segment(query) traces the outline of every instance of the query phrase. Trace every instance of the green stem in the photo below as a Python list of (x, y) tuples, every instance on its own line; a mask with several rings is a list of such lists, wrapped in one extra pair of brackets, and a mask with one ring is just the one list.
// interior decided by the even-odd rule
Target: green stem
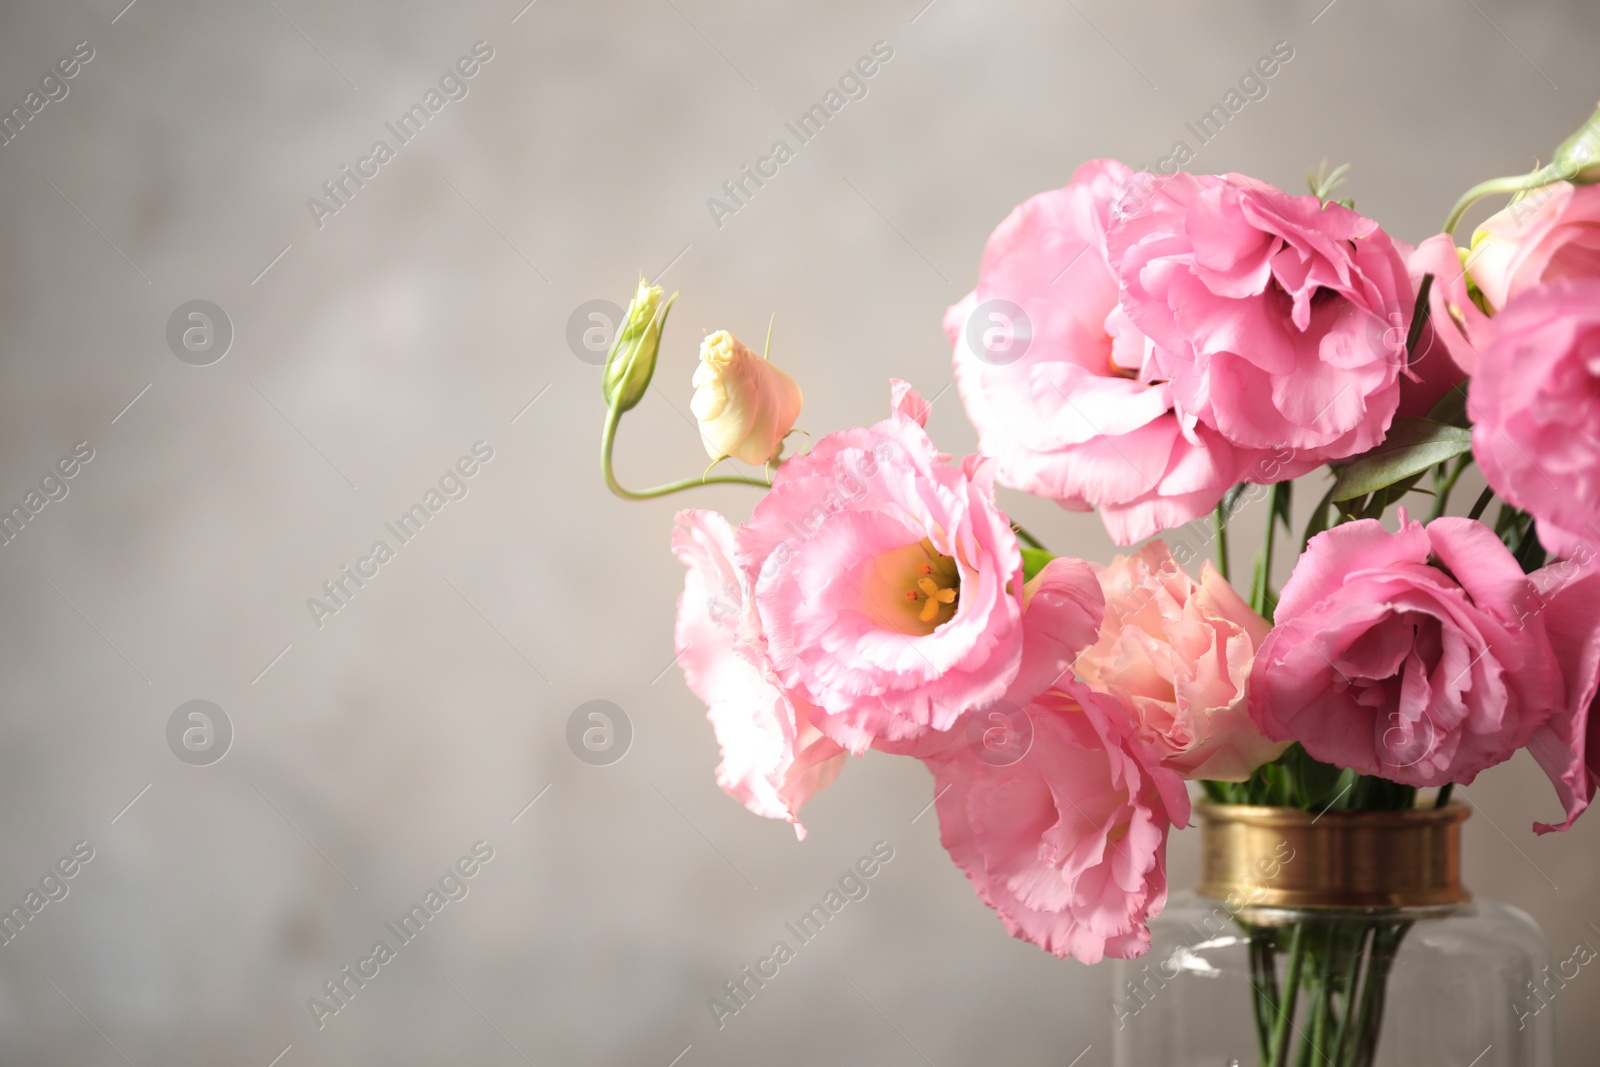
[(1369, 1064), (1374, 1061), (1380, 1037), (1385, 1005), (1388, 977), (1401, 941), (1412, 924), (1407, 921), (1379, 928), (1374, 938), (1373, 953), (1367, 985), (1363, 995), (1361, 1036), (1357, 1046), (1355, 1060), (1356, 1064)]
[(1254, 1014), (1260, 1062), (1266, 1065), (1270, 1056), (1271, 1028), (1275, 1019), (1276, 979), (1272, 962), (1271, 934), (1245, 925), (1241, 920), (1241, 925), (1249, 935), (1249, 956), (1252, 980)]
[(1470, 461), (1471, 454), (1467, 453), (1457, 459), (1454, 465), (1450, 467), (1442, 481), (1436, 479), (1435, 484), (1436, 497), (1429, 518), (1429, 522), (1442, 516), (1446, 510), (1451, 492)]
[(1352, 1025), (1360, 1014), (1359, 1006), (1363, 979), (1370, 974), (1370, 960), (1374, 929), (1370, 926), (1358, 929), (1346, 974), (1345, 995), (1345, 1010), (1338, 1023), (1330, 1062), (1335, 1067), (1345, 1067), (1344, 1053), (1352, 1030)]
[(1443, 229), (1443, 233), (1452, 234), (1469, 208), (1480, 199), (1497, 194), (1513, 194), (1546, 185), (1559, 178), (1559, 174), (1551, 172), (1550, 166), (1529, 174), (1491, 179), (1473, 186), (1458, 200), (1447, 217)]
[(1229, 553), (1227, 535), (1227, 525), (1228, 517), (1225, 513), (1225, 503), (1220, 500), (1213, 514), (1216, 534), (1216, 547), (1217, 567), (1220, 575), (1225, 582), (1230, 579)]
[(1289, 1050), (1287, 1038), (1295, 1014), (1301, 972), (1304, 961), (1304, 926), (1296, 923), (1291, 936), (1288, 966), (1286, 971), (1281, 1002), (1277, 1007), (1277, 1016), (1273, 1034), (1271, 1067), (1287, 1067)]
[(1289, 483), (1280, 482), (1271, 485), (1267, 505), (1267, 525), (1255, 580), (1252, 584), (1252, 608), (1263, 617), (1268, 616), (1267, 605), (1270, 598), (1270, 583), (1276, 530), (1281, 497)]
[(608, 409), (603, 431), (601, 463), (603, 477), (608, 488), (619, 497), (632, 500), (644, 500), (656, 498), (704, 485), (721, 484), (740, 484), (753, 486), (765, 490), (771, 488), (768, 483), (740, 476), (721, 475), (713, 477), (688, 478), (639, 491), (630, 490), (620, 485), (613, 472), (612, 455), (617, 428), (622, 412), (614, 405)]
[(1015, 534), (1022, 542), (1035, 549), (1042, 551), (1049, 551), (1046, 546), (1019, 524), (1012, 522), (1012, 529)]
[(1482, 492), (1467, 516), (1470, 519), (1477, 521), (1494, 497), (1494, 491), (1487, 486)]
[(1299, 1051), (1296, 1060), (1296, 1067), (1311, 1067), (1313, 1051), (1320, 1053), (1320, 1032), (1324, 1026), (1328, 992), (1325, 986), (1313, 976), (1307, 988), (1307, 992), (1311, 999), (1306, 1015), (1304, 1032), (1299, 1035), (1300, 1039)]
[(1446, 783), (1439, 791), (1437, 795), (1434, 807), (1442, 809), (1449, 804), (1453, 789), (1454, 783)]

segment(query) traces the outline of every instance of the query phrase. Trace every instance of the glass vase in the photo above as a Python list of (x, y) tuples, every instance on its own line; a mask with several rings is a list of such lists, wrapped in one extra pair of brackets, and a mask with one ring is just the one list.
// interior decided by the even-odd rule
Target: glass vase
[(1463, 805), (1389, 812), (1331, 812), (1318, 816), (1295, 809), (1201, 803), (1202, 876), (1196, 892), (1175, 894), (1161, 917), (1151, 923), (1152, 947), (1146, 957), (1118, 962), (1112, 1006), (1116, 1067), (1553, 1067), (1554, 1006), (1564, 979), (1549, 967), (1546, 939), (1528, 915), (1506, 905), (1472, 899), (1460, 883), (1460, 825), (1470, 812)]

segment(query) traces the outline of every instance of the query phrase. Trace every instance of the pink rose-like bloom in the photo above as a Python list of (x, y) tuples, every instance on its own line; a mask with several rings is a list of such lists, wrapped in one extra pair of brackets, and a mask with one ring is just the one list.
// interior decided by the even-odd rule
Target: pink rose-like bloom
[(1567, 830), (1592, 801), (1600, 774), (1600, 573), (1594, 553), (1584, 547), (1577, 558), (1557, 562), (1530, 575), (1538, 595), (1527, 611), (1541, 613), (1565, 678), (1565, 700), (1548, 722), (1537, 730), (1526, 747), (1553, 782), (1567, 817), (1561, 825), (1535, 823), (1536, 833)]
[(1402, 256), (1379, 224), (1337, 204), (1322, 205), (1316, 196), (1293, 196), (1244, 175), (1197, 176), (1181, 173), (1154, 180), (1148, 194), (1108, 230), (1107, 244), (1122, 287), (1121, 302), (1135, 326), (1153, 339), (1157, 377), (1168, 380), (1174, 404), (1236, 445), (1251, 448), (1288, 447), (1317, 463), (1363, 452), (1382, 441), (1396, 409), (1414, 295)]
[[(910, 741), (930, 730), (947, 730), (962, 713), (996, 701), (1013, 685), (1024, 665), (1024, 588), (1021, 552), (1008, 521), (993, 500), (992, 468), (976, 456), (957, 465), (935, 448), (920, 424), (928, 405), (908, 387), (896, 386), (897, 409), (890, 418), (871, 427), (829, 434), (779, 468), (772, 488), (737, 535), (737, 563), (753, 580), (753, 596), (768, 654), (785, 689), (817, 706), (812, 719), (825, 734), (859, 754), (876, 741)], [(1039, 657), (1071, 663), (1045, 631), (1030, 643)]]
[(1494, 310), (1502, 309), (1520, 294), (1542, 284), (1561, 279), (1586, 279), (1600, 277), (1600, 187), (1558, 183), (1535, 190), (1490, 217), (1475, 233), (1467, 269)]
[(779, 684), (765, 653), (746, 579), (733, 560), (734, 532), (722, 515), (700, 509), (679, 512), (672, 549), (688, 570), (678, 609), (674, 641), (689, 688), (709, 706), (708, 714), (723, 755), (716, 774), (720, 787), (754, 813), (792, 822), (800, 839), (806, 834), (796, 815), (805, 801), (835, 778), (846, 755), (841, 746), (822, 735), (810, 721), (812, 709), (805, 701), (787, 694)]
[(1315, 462), (1288, 471), (1276, 446), (1260, 450), (1237, 447), (1212, 428), (1176, 413), (1170, 388), (1153, 362), (1151, 342), (1129, 319), (1118, 303), (1118, 282), (1105, 242), (1114, 207), (1136, 181), (1149, 181), (1115, 160), (1094, 160), (1079, 167), (1067, 187), (1036, 195), (1015, 208), (988, 239), (975, 291), (948, 310), (943, 324), (954, 349), (955, 376), (966, 410), (980, 437), (980, 451), (995, 460), (1001, 483), (1055, 500), (1072, 511), (1097, 508), (1114, 540), (1127, 545), (1210, 512), (1230, 486), (1240, 481), (1271, 482), (1306, 472)]
[(1402, 509), (1399, 532), (1391, 534), (1375, 519), (1342, 524), (1313, 538), (1283, 590), (1273, 630), (1258, 651), (1249, 685), (1250, 712), (1269, 738), (1300, 741), (1315, 759), (1418, 787), (1471, 782), (1478, 772), (1507, 759), (1549, 719), (1564, 688), (1542, 617), (1526, 611), (1534, 589), (1508, 550), (1486, 525), (1465, 518), (1442, 517), (1426, 525), (1408, 520)]
[(1535, 516), (1540, 541), (1555, 554), (1571, 555), (1581, 543), (1600, 548), (1600, 280), (1552, 282), (1515, 298), (1492, 319), (1492, 335), (1468, 391), (1468, 411), (1474, 421), (1472, 448), (1488, 482), (1501, 497)]
[(1098, 641), (1079, 655), (1075, 670), (1085, 683), (1116, 698), (1131, 711), (1137, 733), (1159, 756), (1163, 765), (1187, 779), (1243, 781), (1259, 766), (1279, 757), (1288, 744), (1266, 739), (1249, 715), (1245, 688), (1257, 650), (1271, 628), (1207, 562), (1197, 583), (1180, 568), (1164, 542), (1154, 541), (1130, 556), (1116, 558), (1108, 567), (1095, 567), (1107, 601)]
[(1033, 740), (1020, 761), (1001, 767), (984, 760), (964, 741), (953, 737), (942, 753), (925, 760), (934, 774), (942, 843), (986, 904), (997, 911), (1009, 932), (1056, 955), (1095, 964), (1105, 956), (1130, 959), (1148, 950), (1150, 937), (1145, 921), (1160, 914), (1166, 899), (1165, 847), (1169, 828), (1188, 824), (1189, 801), (1182, 781), (1133, 736), (1126, 711), (1109, 698), (1070, 680), (1027, 705)]

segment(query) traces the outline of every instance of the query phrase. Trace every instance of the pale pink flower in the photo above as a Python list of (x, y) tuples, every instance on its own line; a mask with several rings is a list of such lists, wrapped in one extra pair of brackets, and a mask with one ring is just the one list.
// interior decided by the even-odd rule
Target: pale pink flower
[(942, 749), (925, 760), (934, 774), (942, 843), (986, 904), (996, 910), (1009, 932), (1054, 954), (1094, 964), (1106, 956), (1129, 959), (1149, 950), (1150, 936), (1145, 923), (1161, 913), (1167, 894), (1165, 854), (1168, 829), (1188, 823), (1189, 801), (1182, 781), (1133, 735), (1124, 707), (1069, 678), (1024, 708), (1032, 741), (1019, 761), (1003, 766), (983, 758), (957, 729)]
[(943, 324), (953, 346), (956, 379), (967, 413), (978, 431), (981, 453), (994, 459), (1001, 483), (1054, 500), (1070, 510), (1098, 509), (1113, 539), (1125, 545), (1211, 512), (1229, 486), (1241, 481), (1271, 482), (1306, 472), (1315, 462), (1289, 468), (1279, 450), (1240, 448), (1213, 429), (1175, 411), (1172, 393), (1153, 357), (1153, 345), (1119, 307), (1116, 269), (1107, 252), (1106, 233), (1115, 205), (1138, 183), (1150, 180), (1112, 159), (1082, 164), (1066, 187), (1034, 196), (1014, 209), (988, 239), (975, 291), (948, 311)]
[(1540, 285), (1560, 279), (1588, 279), (1600, 277), (1600, 187), (1559, 182), (1527, 193), (1484, 222), (1475, 233), (1468, 262), (1468, 271), (1495, 311), (1505, 308), (1518, 295)]
[(1468, 413), (1474, 419), (1473, 452), (1488, 482), (1501, 497), (1535, 516), (1540, 541), (1555, 554), (1570, 555), (1582, 544), (1600, 549), (1600, 280), (1552, 282), (1516, 297), (1491, 320), (1492, 334), (1468, 391)]
[(1324, 206), (1315, 196), (1293, 196), (1246, 176), (1179, 174), (1153, 179), (1152, 188), (1108, 230), (1107, 245), (1121, 285), (1121, 303), (1133, 324), (1152, 339), (1155, 369), (1144, 374), (1167, 382), (1175, 407), (1214, 429), (1236, 447), (1292, 448), (1298, 460), (1328, 461), (1363, 452), (1382, 441), (1396, 409), (1414, 295), (1402, 256), (1379, 224), (1335, 203)]
[(789, 820), (802, 840), (806, 834), (797, 817), (802, 804), (836, 777), (846, 756), (843, 748), (820, 733), (811, 721), (813, 709), (807, 702), (786, 692), (778, 682), (767, 657), (745, 577), (733, 561), (734, 533), (722, 515), (698, 509), (679, 512), (672, 544), (674, 552), (688, 569), (679, 602), (674, 644), (688, 685), (709, 707), (708, 714), (723, 755), (715, 775), (721, 788), (757, 815)]
[(1278, 757), (1289, 743), (1269, 741), (1250, 718), (1245, 689), (1256, 652), (1271, 628), (1207, 562), (1198, 583), (1181, 569), (1164, 542), (1154, 541), (1130, 556), (1118, 556), (1108, 567), (1095, 567), (1107, 603), (1098, 641), (1079, 655), (1075, 671), (1085, 683), (1116, 698), (1131, 711), (1137, 734), (1159, 755), (1162, 764), (1188, 779), (1243, 781), (1258, 767)]
[(1526, 610), (1536, 591), (1513, 557), (1488, 526), (1462, 517), (1442, 517), (1426, 525), (1408, 520), (1402, 509), (1399, 531), (1391, 534), (1376, 520), (1354, 520), (1317, 535), (1297, 562), (1278, 604), (1274, 629), (1258, 651), (1249, 685), (1250, 712), (1268, 738), (1299, 741), (1315, 759), (1418, 787), (1471, 782), (1478, 772), (1506, 760), (1551, 717), (1564, 689), (1542, 616)]
[[(1014, 713), (1020, 706), (1017, 701), (1026, 701), (1072, 677), (1074, 658), (1097, 638), (1104, 610), (1104, 598), (1093, 565), (1067, 556), (1050, 560), (1023, 588), (1022, 652), (1018, 669), (1001, 700), (988, 706)], [(955, 721), (952, 733), (929, 730), (908, 739), (891, 740), (881, 736), (872, 742), (872, 748), (889, 753), (924, 758), (944, 750), (974, 716), (982, 713), (981, 707)]]

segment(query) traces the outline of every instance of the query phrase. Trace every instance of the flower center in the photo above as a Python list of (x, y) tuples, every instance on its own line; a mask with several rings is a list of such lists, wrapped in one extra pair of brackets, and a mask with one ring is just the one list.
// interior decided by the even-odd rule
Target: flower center
[(1127, 367), (1120, 364), (1116, 361), (1115, 340), (1108, 331), (1104, 336), (1104, 347), (1106, 352), (1107, 376), (1131, 379), (1137, 379), (1140, 369)]
[(890, 628), (909, 635), (924, 635), (930, 633), (955, 615), (959, 605), (960, 574), (955, 560), (939, 552), (927, 538), (920, 541), (882, 554), (875, 559), (866, 594), (872, 614)]

